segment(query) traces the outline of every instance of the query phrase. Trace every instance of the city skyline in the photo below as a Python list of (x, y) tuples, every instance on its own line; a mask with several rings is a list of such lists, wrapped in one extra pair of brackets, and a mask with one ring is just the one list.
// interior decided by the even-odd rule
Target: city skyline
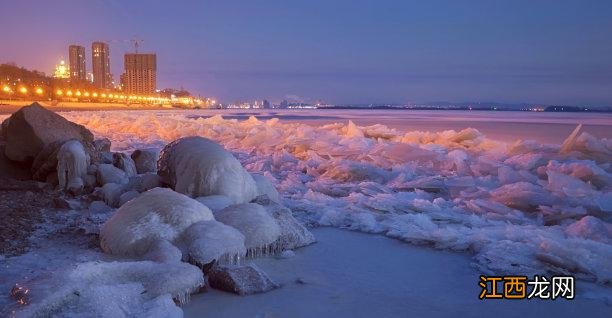
[[(494, 101), (508, 103), (531, 103), (612, 106), (612, 60), (612, 45), (607, 38), (612, 25), (612, 2), (592, 1), (588, 7), (577, 1), (496, 1), (476, 1), (466, 5), (441, 0), (428, 3), (405, 1), (336, 1), (332, 3), (323, 1), (300, 2), (289, 5), (279, 1), (256, 3), (179, 1), (174, 4), (104, 1), (100, 0), (74, 5), (75, 1), (62, 0), (52, 3), (36, 1), (12, 4), (10, 10), (1, 10), (0, 19), (2, 28), (20, 31), (4, 35), (3, 43), (9, 44), (0, 53), (0, 62), (10, 62), (49, 73), (60, 58), (65, 57), (67, 44), (86, 45), (94, 41), (107, 41), (110, 45), (111, 72), (116, 83), (122, 71), (123, 54), (132, 50), (131, 38), (143, 38), (142, 51), (156, 51), (158, 87), (184, 87), (188, 90), (228, 101), (262, 99), (278, 100), (290, 96), (306, 99), (322, 99), (336, 104), (359, 103), (398, 103), (444, 101)], [(75, 19), (58, 21), (52, 18), (73, 11)], [(33, 13), (18, 19), (10, 14), (11, 10)]]

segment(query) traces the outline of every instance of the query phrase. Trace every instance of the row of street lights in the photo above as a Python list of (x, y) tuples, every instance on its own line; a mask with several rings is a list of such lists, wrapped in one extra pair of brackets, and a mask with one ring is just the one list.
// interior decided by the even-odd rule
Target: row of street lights
[[(173, 96), (170, 98), (154, 96), (128, 95), (115, 93), (102, 93), (69, 89), (57, 89), (55, 92), (55, 98), (60, 99), (66, 98), (67, 99), (88, 100), (95, 99), (105, 101), (143, 102), (162, 104), (167, 104), (178, 103), (187, 105), (191, 104), (206, 105), (208, 106), (217, 104), (214, 99), (200, 99), (189, 97), (176, 98)], [(42, 87), (33, 87), (31, 91), (25, 86), (21, 85), (16, 88), (19, 93), (24, 96), (31, 95), (30, 91), (42, 97), (45, 92)], [(8, 85), (2, 85), (2, 92), (10, 96), (15, 93), (15, 89)]]

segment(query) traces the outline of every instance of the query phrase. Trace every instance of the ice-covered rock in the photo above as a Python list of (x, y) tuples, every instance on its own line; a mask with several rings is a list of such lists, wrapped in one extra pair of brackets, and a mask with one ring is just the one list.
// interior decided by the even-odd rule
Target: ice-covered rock
[(107, 138), (99, 138), (101, 139), (96, 139), (93, 141), (93, 145), (95, 150), (100, 153), (106, 152), (110, 152), (111, 146), (111, 141)]
[(215, 219), (220, 222), (235, 228), (245, 236), (245, 245), (249, 256), (255, 257), (261, 255), (270, 254), (276, 252), (276, 246), (272, 243), (275, 243), (281, 234), (281, 230), (278, 224), (272, 216), (260, 205), (252, 203), (233, 205), (215, 213)]
[(6, 145), (5, 154), (8, 158), (14, 161), (31, 163), (45, 147), (52, 143), (57, 142), (61, 143), (73, 139), (80, 141), (90, 153), (93, 149), (93, 134), (83, 126), (71, 122), (59, 115), (44, 108), (39, 103), (34, 103), (30, 105), (23, 107), (8, 118), (8, 123), (2, 125), (2, 134), (5, 138)]
[(208, 281), (211, 287), (217, 289), (241, 295), (248, 295), (266, 292), (280, 287), (277, 283), (273, 282), (263, 271), (254, 265), (248, 265), (246, 266), (217, 266), (212, 268), (208, 274)]
[(166, 188), (156, 188), (143, 193), (139, 196), (129, 201), (118, 209), (113, 215), (111, 219), (103, 225), (100, 234), (101, 247), (106, 252), (111, 254), (129, 256), (140, 256), (149, 252), (153, 244), (157, 244), (157, 240), (166, 240), (173, 243), (182, 233), (187, 228), (192, 224), (201, 221), (214, 220), (212, 213), (208, 208), (196, 201), (186, 196)]
[(196, 222), (188, 227), (183, 233), (179, 241), (185, 252), (187, 261), (195, 265), (202, 267), (215, 261), (221, 264), (234, 264), (238, 263), (240, 259), (246, 256), (246, 249), (244, 243), (245, 239), (244, 235), (234, 228), (214, 220)]
[(196, 200), (201, 203), (208, 207), (211, 211), (216, 212), (221, 210), (233, 204), (232, 200), (228, 197), (223, 195), (209, 195), (211, 196), (207, 196), (197, 197)]
[(290, 250), (309, 245), (316, 242), (314, 235), (305, 227), (293, 217), (291, 210), (275, 202), (271, 201), (263, 205), (265, 209), (276, 221), (280, 228), (280, 234), (275, 244), (274, 244), (277, 250)]
[(57, 155), (58, 164), (57, 168), (59, 185), (61, 189), (65, 189), (71, 192), (76, 193), (80, 192), (84, 187), (84, 183), (83, 179), (87, 173), (87, 169), (90, 162), (90, 158), (85, 151), (82, 144), (77, 140), (70, 140), (63, 144), (60, 148)]
[(151, 173), (157, 173), (157, 163), (160, 154), (160, 150), (156, 148), (147, 148), (145, 149), (138, 149), (134, 151), (131, 155), (131, 157), (135, 163), (138, 174)]
[(159, 239), (154, 241), (150, 246), (147, 252), (143, 256), (144, 259), (159, 262), (165, 263), (180, 262), (182, 258), (182, 254), (181, 250), (167, 240), (163, 239)]
[(128, 182), (128, 179), (124, 171), (116, 167), (111, 164), (100, 164), (96, 173), (97, 174), (98, 184), (102, 186), (108, 183), (124, 184)]
[(129, 178), (128, 184), (128, 188), (135, 190), (139, 192), (143, 192), (160, 186), (160, 178), (157, 174), (151, 173), (146, 173), (144, 174), (139, 174), (135, 176)]
[(113, 165), (118, 168), (124, 171), (126, 176), (128, 177), (128, 178), (136, 175), (137, 173), (136, 167), (134, 162), (131, 157), (124, 153), (118, 152), (117, 153), (113, 153)]
[(35, 294), (41, 299), (15, 314), (19, 316), (34, 317), (48, 317), (52, 316), (73, 317), (182, 317), (182, 310), (174, 303), (183, 304), (188, 300), (190, 294), (198, 290), (205, 283), (201, 271), (196, 267), (182, 262), (170, 263), (159, 263), (147, 261), (137, 262), (93, 262), (81, 263), (57, 277), (43, 290), (32, 289), (31, 293)]
[(130, 200), (135, 198), (140, 194), (139, 192), (134, 190), (130, 190), (121, 194), (118, 201), (118, 206), (122, 206), (123, 205)]
[(112, 207), (117, 207), (121, 204), (119, 204), (121, 196), (126, 190), (126, 186), (122, 184), (112, 183), (107, 183), (99, 189), (100, 193), (98, 194), (97, 191), (94, 191), (94, 194), (96, 194), (103, 199), (106, 204)]
[(193, 197), (197, 197), (217, 194), (224, 195), (232, 199), (234, 203), (247, 203), (257, 195), (257, 188), (255, 182), (249, 173), (244, 169), (236, 158), (217, 143), (208, 139), (200, 137), (185, 137), (168, 144), (162, 151), (158, 166), (158, 173), (161, 177), (163, 183), (168, 184), (176, 191)]
[(280, 203), (281, 199), (280, 195), (276, 189), (269, 180), (265, 176), (258, 174), (251, 174), (256, 184), (259, 196), (265, 195), (272, 201)]

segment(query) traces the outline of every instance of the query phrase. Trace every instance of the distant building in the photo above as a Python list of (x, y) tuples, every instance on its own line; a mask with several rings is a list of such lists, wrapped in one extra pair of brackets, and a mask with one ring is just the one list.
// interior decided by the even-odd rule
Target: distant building
[(269, 101), (267, 100), (263, 100), (263, 108), (266, 109), (270, 109), (271, 107), (271, 105)]
[(108, 44), (103, 42), (92, 42), (92, 64), (93, 82), (95, 87), (102, 88), (111, 88), (112, 84), (112, 77), (110, 69), (110, 52)]
[(287, 100), (283, 100), (283, 102), (282, 100), (279, 106), (281, 106), (279, 107), (283, 109), (288, 108), (289, 104)]
[(62, 79), (66, 79), (70, 78), (70, 74), (68, 66), (66, 65), (64, 60), (61, 60), (59, 64), (56, 65), (53, 75), (54, 78)]
[(85, 47), (77, 45), (69, 45), (69, 58), (70, 78), (81, 81), (85, 81), (86, 79), (85, 49)]
[(156, 88), (156, 54), (130, 53), (124, 55), (124, 74), (121, 76), (123, 89), (129, 94), (151, 94), (155, 92)]

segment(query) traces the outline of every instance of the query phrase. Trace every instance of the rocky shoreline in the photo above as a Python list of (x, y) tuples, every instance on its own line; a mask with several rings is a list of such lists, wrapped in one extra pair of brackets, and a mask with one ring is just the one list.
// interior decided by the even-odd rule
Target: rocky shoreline
[[(315, 240), (313, 235), (293, 217), (290, 210), (282, 206), (278, 192), (264, 176), (249, 174), (232, 154), (213, 141), (200, 137), (181, 138), (167, 145), (160, 154), (159, 149), (139, 149), (130, 154), (110, 151), (112, 143), (107, 139), (95, 139), (90, 131), (34, 103), (19, 110), (3, 122), (0, 142), (2, 153), (0, 165), (1, 230), (0, 252), (6, 257), (19, 255), (33, 248), (29, 245), (31, 236), (52, 218), (57, 218), (56, 234), (68, 234), (76, 245), (104, 255), (97, 261), (80, 263), (75, 260), (72, 268), (54, 274), (56, 282), (68, 280), (60, 291), (47, 291), (35, 288), (12, 296), (21, 307), (12, 307), (19, 315), (77, 314), (86, 307), (106, 316), (109, 307), (116, 306), (114, 313), (130, 314), (119, 308), (125, 305), (114, 296), (108, 296), (103, 303), (99, 303), (105, 288), (117, 289), (125, 297), (133, 297), (138, 306), (130, 310), (152, 309), (173, 315), (178, 311), (171, 306), (155, 304), (162, 296), (183, 304), (190, 294), (207, 286), (243, 295), (267, 291), (280, 287), (259, 269), (241, 264), (242, 259), (274, 254), (312, 244)], [(160, 272), (167, 281), (178, 280), (173, 286), (156, 286), (159, 277), (151, 276), (151, 272)], [(121, 290), (125, 281), (133, 282), (136, 286)], [(93, 272), (99, 273), (86, 279), (73, 279)], [(33, 279), (29, 282), (34, 286), (39, 283)], [(14, 291), (24, 289), (15, 284)]]

